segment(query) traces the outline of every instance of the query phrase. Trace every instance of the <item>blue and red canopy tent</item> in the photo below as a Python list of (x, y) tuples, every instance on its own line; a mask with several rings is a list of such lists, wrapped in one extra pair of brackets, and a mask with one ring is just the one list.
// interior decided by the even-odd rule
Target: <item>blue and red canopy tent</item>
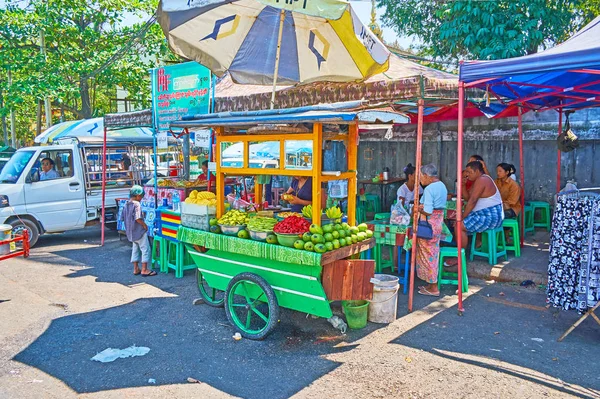
[[(463, 122), (465, 115), (465, 89), (478, 88), (486, 91), (497, 99), (499, 103), (510, 106), (519, 105), (518, 126), (520, 151), (521, 202), (524, 206), (523, 138), (522, 119), (522, 110), (533, 110), (537, 111), (556, 110), (559, 114), (558, 134), (562, 131), (562, 112), (600, 106), (600, 15), (562, 44), (538, 53), (510, 59), (483, 61), (472, 61), (461, 63), (459, 78), (458, 141), (457, 171), (458, 189), (457, 197), (461, 199), (462, 191), (463, 135), (464, 131)], [(561, 154), (559, 150), (557, 160), (557, 192), (560, 191), (560, 170)], [(457, 224), (462, 223), (461, 208), (457, 208)], [(461, 247), (461, 236), (457, 235), (457, 245)], [(459, 251), (459, 265), (461, 260)]]

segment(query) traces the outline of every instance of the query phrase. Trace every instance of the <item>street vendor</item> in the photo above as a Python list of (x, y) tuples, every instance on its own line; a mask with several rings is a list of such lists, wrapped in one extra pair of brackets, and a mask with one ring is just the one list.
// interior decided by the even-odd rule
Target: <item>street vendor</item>
[(299, 177), (297, 175), (292, 181), (291, 186), (284, 195), (292, 195), (292, 198), (287, 200), (291, 204), (292, 212), (301, 212), (304, 206), (312, 204), (312, 178), (304, 176)]
[[(207, 181), (208, 179), (208, 163), (210, 163), (206, 160), (202, 162), (201, 166), (202, 172), (198, 177), (196, 181), (198, 182), (203, 181)], [(211, 183), (216, 181), (216, 176), (213, 172), (210, 175), (210, 179)]]

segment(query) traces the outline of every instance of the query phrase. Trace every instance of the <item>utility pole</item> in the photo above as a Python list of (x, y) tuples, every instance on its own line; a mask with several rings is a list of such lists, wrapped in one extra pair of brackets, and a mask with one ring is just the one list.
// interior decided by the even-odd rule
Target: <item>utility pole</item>
[[(17, 148), (16, 141), (16, 119), (14, 111), (15, 110), (11, 107), (10, 111), (11, 129), (11, 134), (12, 146), (13, 148)], [(12, 76), (10, 68), (8, 70), (8, 84), (10, 88), (12, 84)]]
[[(46, 119), (46, 129), (50, 128), (52, 125), (52, 117), (49, 97), (45, 97), (44, 99)], [(43, 29), (40, 33), (40, 49), (45, 63), (46, 59), (45, 38), (45, 37)]]

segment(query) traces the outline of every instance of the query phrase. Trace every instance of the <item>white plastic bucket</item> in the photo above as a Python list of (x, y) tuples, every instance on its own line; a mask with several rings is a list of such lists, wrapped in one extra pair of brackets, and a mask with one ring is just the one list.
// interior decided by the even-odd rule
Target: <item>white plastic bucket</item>
[[(11, 238), (12, 226), (7, 224), (0, 224), (0, 241), (2, 241), (7, 240)], [(10, 253), (11, 249), (9, 248), (11, 248), (10, 244), (2, 244), (4, 245), (0, 245), (0, 255), (5, 255), (9, 253)]]
[(397, 312), (397, 298), (399, 287), (398, 278), (397, 276), (382, 274), (376, 274), (370, 281), (374, 284), (373, 297), (369, 304), (368, 319), (369, 322), (386, 324), (393, 322), (396, 318)]

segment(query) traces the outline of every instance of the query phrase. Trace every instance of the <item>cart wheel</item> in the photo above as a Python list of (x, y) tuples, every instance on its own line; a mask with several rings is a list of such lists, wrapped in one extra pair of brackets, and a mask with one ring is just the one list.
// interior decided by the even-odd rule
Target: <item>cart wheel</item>
[(274, 328), (278, 322), (279, 314), (279, 306), (273, 290), (267, 282), (261, 277), (252, 273), (242, 273), (235, 276), (229, 283), (226, 294), (227, 304), (225, 308), (226, 314), (228, 319), (238, 330), (242, 336), (249, 339), (260, 340), (266, 337)]
[(225, 292), (215, 289), (211, 288), (203, 277), (199, 269), (196, 269), (196, 276), (199, 292), (203, 299), (205, 303), (211, 306), (216, 307), (223, 307), (225, 299)]

